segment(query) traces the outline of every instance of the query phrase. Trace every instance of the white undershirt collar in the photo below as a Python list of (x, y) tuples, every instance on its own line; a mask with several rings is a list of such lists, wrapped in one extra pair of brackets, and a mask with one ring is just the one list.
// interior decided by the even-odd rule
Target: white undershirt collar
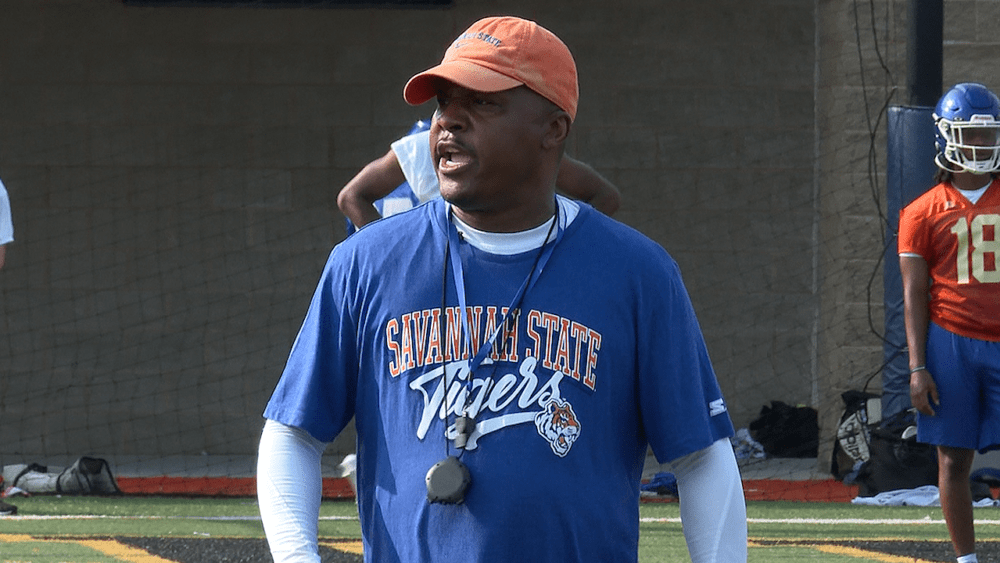
[(990, 186), (992, 184), (992, 180), (981, 188), (973, 190), (966, 190), (958, 189), (958, 191), (968, 199), (971, 203), (976, 204), (981, 197)]
[[(456, 214), (452, 216), (458, 231), (467, 242), (477, 249), (493, 254), (502, 255), (513, 255), (529, 251), (541, 247), (545, 241), (546, 236), (550, 231), (553, 218), (538, 226), (528, 230), (512, 233), (497, 233), (478, 230), (461, 221)], [(575, 218), (579, 211), (579, 204), (566, 198), (560, 196), (556, 198), (560, 206), (560, 229), (565, 229)], [(552, 239), (556, 236), (556, 230), (552, 229)]]

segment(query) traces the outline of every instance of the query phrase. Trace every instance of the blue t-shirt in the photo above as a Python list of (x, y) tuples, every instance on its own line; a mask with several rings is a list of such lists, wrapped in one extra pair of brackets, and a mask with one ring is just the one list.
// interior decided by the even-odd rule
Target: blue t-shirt
[[(375, 223), (338, 245), (331, 254), (283, 374), (265, 412), (265, 417), (306, 430), (318, 440), (331, 441), (356, 414), (359, 505), (366, 561), (533, 561), (633, 561), (637, 560), (639, 484), (647, 443), (662, 463), (699, 450), (734, 433), (695, 315), (675, 262), (659, 244), (584, 205), (557, 243), (536, 284), (526, 292), (511, 331), (501, 333), (488, 361), (469, 378), (468, 361), (496, 328), (521, 284), (533, 269), (538, 250), (507, 256), (486, 253), (463, 242), (449, 249), (462, 257), (472, 351), (462, 338), (456, 286), (450, 265), (444, 270), (449, 225), (445, 202), (439, 199)], [(446, 437), (446, 426), (454, 427), (457, 411), (466, 405), (475, 416), (476, 431), (461, 458), (473, 480), (462, 505), (428, 504), (424, 475), (434, 464), (457, 452)]]

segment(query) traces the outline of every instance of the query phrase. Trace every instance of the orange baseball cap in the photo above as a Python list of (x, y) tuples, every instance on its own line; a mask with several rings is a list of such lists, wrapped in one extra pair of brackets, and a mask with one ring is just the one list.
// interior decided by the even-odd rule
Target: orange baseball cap
[(412, 77), (404, 88), (404, 98), (410, 105), (419, 105), (437, 96), (435, 85), (438, 79), (444, 79), (469, 89), (484, 92), (497, 92), (524, 85), (552, 102), (575, 120), (579, 95), (576, 66), (568, 47), (551, 32), (534, 22), (514, 17), (489, 17), (476, 22), (456, 39), (447, 50), (440, 64)]

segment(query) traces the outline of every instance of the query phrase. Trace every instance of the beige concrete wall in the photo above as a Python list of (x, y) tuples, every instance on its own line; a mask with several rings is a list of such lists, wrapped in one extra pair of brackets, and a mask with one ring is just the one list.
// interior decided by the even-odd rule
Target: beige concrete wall
[[(844, 407), (840, 395), (848, 389), (860, 389), (883, 362), (881, 342), (872, 334), (871, 323), (880, 334), (883, 328), (881, 257), (885, 227), (879, 220), (880, 209), (885, 210), (884, 177), (885, 131), (884, 121), (877, 127), (878, 114), (891, 95), (902, 104), (906, 94), (893, 88), (905, 87), (906, 24), (895, 17), (900, 9), (905, 12), (905, 1), (874, 5), (857, 8), (849, 2), (820, 2), (818, 11), (816, 108), (818, 143), (816, 154), (818, 198), (818, 284), (820, 296), (817, 375), (823, 386), (818, 406), (822, 437), (820, 463), (829, 462), (835, 428)], [(881, 376), (876, 374), (868, 391), (880, 391)], [(884, 70), (879, 63), (880, 54), (888, 65)], [(874, 147), (875, 160), (868, 160)]]
[[(737, 426), (746, 426), (771, 399), (821, 407), (827, 434), (843, 389), (854, 387), (881, 363), (881, 344), (868, 328), (869, 309), (881, 326), (880, 277), (870, 307), (865, 290), (880, 249), (878, 212), (870, 191), (864, 95), (876, 110), (890, 88), (905, 83), (905, 3), (877, 1), (860, 13), (860, 35), (851, 2), (790, 0), (685, 2), (656, 0), (547, 2), (458, 0), (446, 10), (131, 8), (109, 0), (9, 0), (0, 19), (0, 175), (12, 196), (17, 237), (0, 278), (0, 449), (6, 457), (99, 453), (128, 455), (253, 454), (263, 405), (278, 376), (327, 252), (344, 234), (334, 195), (351, 176), (431, 108), (406, 107), (399, 94), (408, 76), (436, 62), (452, 37), (483, 14), (514, 13), (538, 20), (561, 36), (577, 56), (583, 98), (569, 150), (620, 186), (624, 202), (617, 218), (664, 244), (681, 265)], [(995, 2), (948, 2), (947, 79), (990, 77), (968, 59), (994, 63)], [(872, 28), (884, 36), (890, 78), (880, 69), (872, 42)], [(975, 14), (975, 32), (960, 31), (956, 9)]]
[(4, 418), (6, 451), (73, 452), (83, 441), (90, 450), (139, 455), (152, 445), (165, 453), (240, 454), (253, 450), (260, 410), (277, 376), (326, 253), (343, 233), (333, 195), (349, 177), (430, 108), (409, 108), (398, 97), (406, 78), (437, 61), (450, 38), (477, 17), (507, 11), (539, 20), (562, 36), (578, 57), (583, 97), (570, 151), (619, 184), (625, 198), (618, 218), (663, 243), (681, 263), (738, 425), (746, 425), (768, 399), (810, 403), (812, 396), (813, 249), (812, 6), (798, 2), (632, 2), (625, 8), (603, 2), (503, 3), (458, 2), (448, 10), (275, 10), (143, 8), (81, 1), (15, 3), (3, 24), (8, 43), (1, 76), (3, 172), (18, 214), (18, 237), (3, 284), (10, 373)]

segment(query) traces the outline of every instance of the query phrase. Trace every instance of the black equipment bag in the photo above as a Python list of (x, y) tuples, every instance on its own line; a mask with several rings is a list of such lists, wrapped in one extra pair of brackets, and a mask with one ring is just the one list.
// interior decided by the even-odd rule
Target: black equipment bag
[(769, 457), (802, 458), (817, 457), (818, 453), (818, 415), (815, 409), (803, 406), (795, 407), (779, 401), (771, 401), (771, 405), (762, 407), (760, 417), (750, 423), (749, 430), (752, 438), (761, 444)]
[(916, 425), (915, 409), (909, 409), (884, 420), (879, 424), (870, 428), (869, 460), (861, 467), (856, 481), (859, 486), (859, 497), (869, 497), (884, 492), (905, 489), (912, 489), (927, 485), (937, 485), (938, 477), (937, 450), (935, 446), (916, 442), (915, 435), (903, 440), (902, 435), (907, 428)]

